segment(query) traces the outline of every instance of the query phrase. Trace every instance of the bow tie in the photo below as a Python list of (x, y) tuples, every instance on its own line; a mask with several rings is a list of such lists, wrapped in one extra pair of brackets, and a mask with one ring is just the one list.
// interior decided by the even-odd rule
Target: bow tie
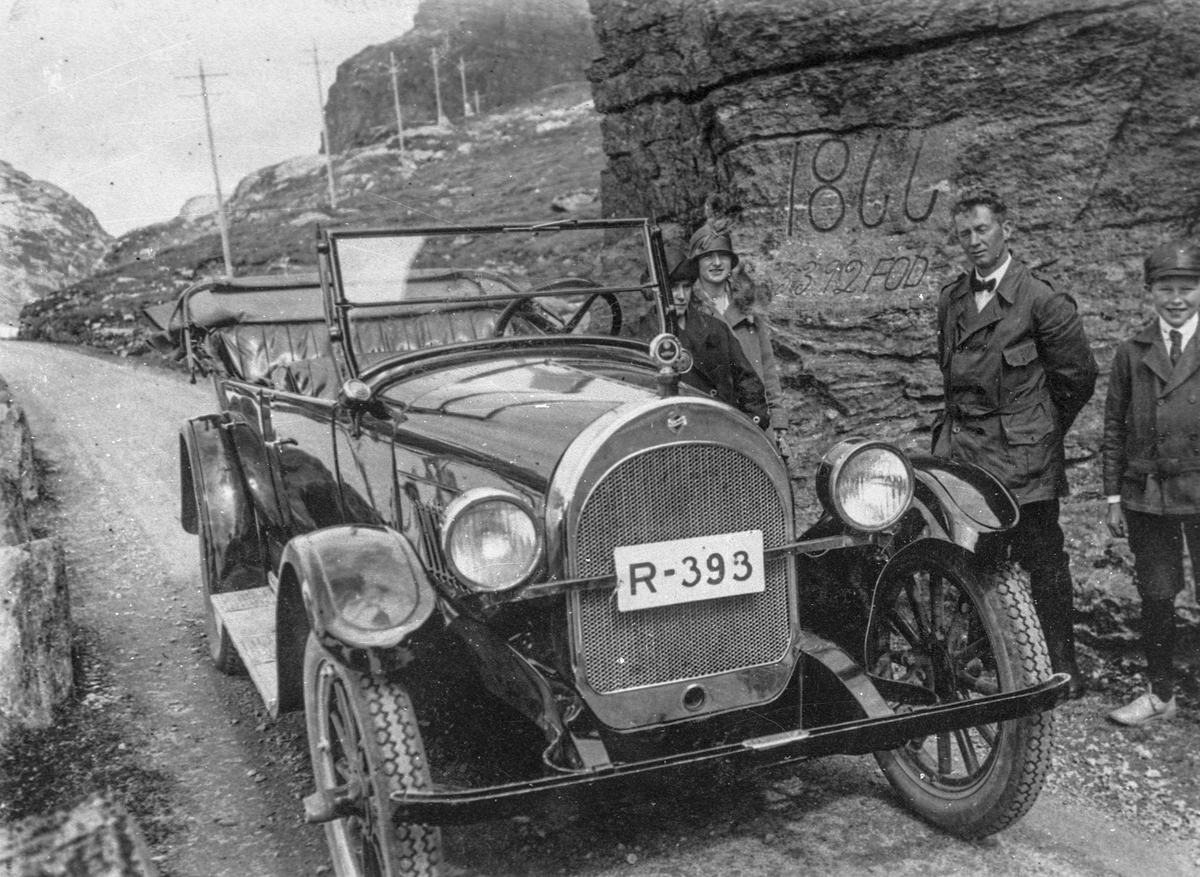
[(971, 291), (976, 293), (984, 291), (991, 292), (996, 288), (997, 281), (995, 279), (983, 280), (979, 278), (976, 274), (972, 273), (970, 277), (970, 287)]

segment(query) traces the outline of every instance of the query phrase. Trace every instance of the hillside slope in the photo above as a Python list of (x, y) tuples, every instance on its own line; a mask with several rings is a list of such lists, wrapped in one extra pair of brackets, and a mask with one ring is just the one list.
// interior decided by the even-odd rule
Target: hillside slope
[[(336, 223), (429, 225), (519, 219), (524, 221), (560, 217), (565, 204), (578, 216), (599, 216), (598, 185), (604, 159), (600, 146), (599, 124), (586, 82), (553, 87), (503, 113), (482, 115), (450, 131), (429, 127), (408, 132), (404, 163), (396, 150), (383, 145), (355, 149), (333, 156), (338, 209), (331, 209), (323, 156), (303, 156), (262, 169), (239, 183), (228, 204), (234, 271), (239, 275), (305, 270), (315, 264), (315, 226)], [(21, 337), (94, 346), (123, 355), (152, 355), (144, 338), (150, 327), (137, 318), (142, 307), (167, 301), (199, 277), (224, 275), (221, 241), (214, 216), (182, 218), (132, 231), (114, 243), (95, 274), (26, 306), (21, 315)]]

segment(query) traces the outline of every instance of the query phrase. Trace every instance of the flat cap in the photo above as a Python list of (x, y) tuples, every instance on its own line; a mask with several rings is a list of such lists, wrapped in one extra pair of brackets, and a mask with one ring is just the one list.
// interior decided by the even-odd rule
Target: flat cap
[(1165, 276), (1182, 275), (1200, 276), (1200, 247), (1186, 241), (1174, 241), (1161, 245), (1152, 251), (1145, 259), (1145, 275), (1147, 284)]

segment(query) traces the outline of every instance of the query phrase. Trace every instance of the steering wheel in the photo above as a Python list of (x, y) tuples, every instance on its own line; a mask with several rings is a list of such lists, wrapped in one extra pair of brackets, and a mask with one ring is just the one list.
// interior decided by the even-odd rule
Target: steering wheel
[[(613, 293), (592, 293), (561, 325), (556, 317), (532, 301), (533, 296), (527, 296), (509, 303), (497, 318), (493, 335), (498, 338), (518, 311), (537, 328), (544, 332), (569, 333), (575, 330), (595, 302), (600, 298), (610, 307), (611, 319), (608, 334), (615, 336), (619, 334), (623, 321), (623, 314), (618, 300)], [(600, 284), (583, 278), (573, 277), (564, 277), (545, 282), (533, 288), (532, 292), (543, 292), (567, 289), (599, 288)]]
[(556, 318), (535, 301), (533, 296), (526, 296), (510, 301), (502, 310), (496, 320), (493, 330), (493, 337), (501, 337), (514, 317), (519, 315), (539, 330), (545, 333), (556, 333), (562, 331), (561, 326)]

